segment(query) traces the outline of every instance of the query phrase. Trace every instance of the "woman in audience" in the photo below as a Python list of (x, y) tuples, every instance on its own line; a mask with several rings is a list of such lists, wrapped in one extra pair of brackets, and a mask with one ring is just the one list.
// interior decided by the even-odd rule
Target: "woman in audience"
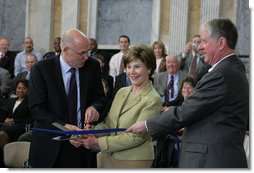
[(191, 95), (196, 85), (196, 82), (194, 78), (190, 76), (188, 76), (182, 81), (181, 86), (181, 92), (184, 99), (184, 101)]
[(4, 119), (4, 124), (0, 125), (0, 146), (1, 148), (6, 144), (10, 142), (17, 141), (18, 137), (23, 133), (25, 132), (25, 128), (26, 124), (32, 123), (32, 120), (30, 114), (28, 103), (28, 81), (26, 80), (19, 80), (17, 83), (16, 90), (17, 98), (10, 98), (6, 100), (5, 99), (5, 104), (8, 110), (8, 114)]
[[(93, 129), (124, 128), (126, 128), (137, 122), (151, 118), (160, 112), (162, 103), (159, 95), (154, 88), (148, 77), (153, 74), (156, 67), (156, 61), (152, 49), (144, 45), (136, 46), (129, 49), (125, 55), (123, 63), (127, 74), (130, 78), (132, 85), (128, 87), (121, 88), (117, 93), (112, 104), (112, 106), (105, 121), (93, 127)], [(97, 164), (99, 168), (140, 168), (151, 167), (154, 157), (154, 153), (152, 141), (152, 138), (146, 135), (137, 135), (133, 133), (119, 132), (115, 133), (106, 133), (94, 136), (89, 134), (88, 138), (73, 143), (76, 147), (80, 141), (87, 149), (96, 149), (100, 151), (97, 155)]]
[(163, 42), (161, 41), (155, 41), (152, 46), (154, 54), (156, 58), (156, 68), (154, 73), (158, 73), (166, 71), (166, 58), (165, 60), (166, 54), (166, 50)]
[[(156, 157), (153, 164), (153, 167), (159, 168), (163, 168), (178, 167), (179, 156), (180, 148), (176, 148), (177, 142), (181, 141), (183, 137), (184, 128), (183, 128), (178, 131), (177, 131), (175, 135), (170, 134), (157, 139), (156, 153)], [(196, 83), (195, 79), (191, 76), (188, 76), (182, 80), (180, 89), (182, 98), (182, 102), (178, 104), (180, 105), (191, 95), (196, 85)], [(169, 107), (164, 111), (169, 111), (173, 107)]]

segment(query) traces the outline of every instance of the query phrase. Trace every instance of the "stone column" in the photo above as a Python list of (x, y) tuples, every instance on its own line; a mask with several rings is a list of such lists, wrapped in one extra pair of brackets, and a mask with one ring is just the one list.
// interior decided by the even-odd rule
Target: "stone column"
[(172, 54), (179, 54), (183, 49), (185, 45), (187, 40), (188, 22), (188, 14), (189, 4), (189, 0), (171, 0), (171, 7), (170, 11), (171, 11), (170, 17), (170, 21), (169, 26), (170, 30), (169, 47), (168, 52)]
[(201, 3), (201, 9), (200, 24), (203, 24), (212, 19), (217, 18), (219, 17), (220, 13), (219, 14), (220, 10), (220, 0), (202, 0)]
[(97, 34), (96, 36), (97, 26), (97, 17), (98, 5), (98, 1), (96, 0), (89, 0), (88, 3), (88, 15), (87, 32), (87, 36), (92, 38), (96, 38)]
[(161, 9), (161, 0), (153, 0), (152, 18), (152, 22), (151, 39), (151, 44), (155, 41), (159, 39), (160, 31), (160, 25)]
[(80, 1), (78, 0), (63, 0), (62, 3), (62, 10), (61, 27), (61, 34), (62, 34), (67, 30), (71, 28), (75, 28), (79, 29), (79, 7)]
[(52, 21), (53, 17), (53, 1), (49, 0), (37, 1), (39, 0), (27, 0), (27, 4), (26, 13), (30, 15), (26, 15), (26, 23), (27, 21), (26, 28), (26, 36), (30, 36), (33, 39), (34, 43), (34, 48), (38, 50), (43, 54), (49, 51), (50, 49), (50, 43), (53, 32), (53, 25)]

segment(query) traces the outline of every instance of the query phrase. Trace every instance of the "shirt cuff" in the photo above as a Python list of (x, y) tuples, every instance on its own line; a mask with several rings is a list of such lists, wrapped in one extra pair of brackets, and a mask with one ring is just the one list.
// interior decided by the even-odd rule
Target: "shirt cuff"
[(145, 121), (145, 127), (147, 132), (148, 132), (147, 121)]
[(181, 58), (186, 58), (186, 55), (183, 51), (181, 55), (183, 57)]

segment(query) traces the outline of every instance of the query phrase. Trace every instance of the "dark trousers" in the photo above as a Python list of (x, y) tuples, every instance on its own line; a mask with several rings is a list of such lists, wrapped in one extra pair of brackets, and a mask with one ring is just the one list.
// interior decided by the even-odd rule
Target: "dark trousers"
[(175, 147), (176, 143), (176, 142), (169, 137), (167, 136), (166, 136), (159, 138), (157, 141), (157, 145), (155, 151), (156, 149), (155, 159), (152, 166), (154, 168), (174, 168), (178, 167), (178, 155), (180, 151), (177, 151)]
[(64, 141), (61, 147), (58, 157), (54, 166), (56, 168), (91, 168), (97, 163), (92, 163), (96, 160), (91, 159), (92, 153), (91, 155), (91, 151), (82, 146), (78, 148), (75, 147), (68, 142), (70, 141)]

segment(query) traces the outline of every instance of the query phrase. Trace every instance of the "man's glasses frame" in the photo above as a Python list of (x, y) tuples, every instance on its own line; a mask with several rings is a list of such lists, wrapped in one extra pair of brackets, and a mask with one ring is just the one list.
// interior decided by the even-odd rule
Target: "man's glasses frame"
[(71, 47), (67, 47), (71, 50), (73, 51), (71, 52), (73, 52), (77, 55), (81, 57), (84, 57), (85, 55), (88, 56), (88, 51), (84, 51), (80, 52), (81, 53), (74, 51)]

